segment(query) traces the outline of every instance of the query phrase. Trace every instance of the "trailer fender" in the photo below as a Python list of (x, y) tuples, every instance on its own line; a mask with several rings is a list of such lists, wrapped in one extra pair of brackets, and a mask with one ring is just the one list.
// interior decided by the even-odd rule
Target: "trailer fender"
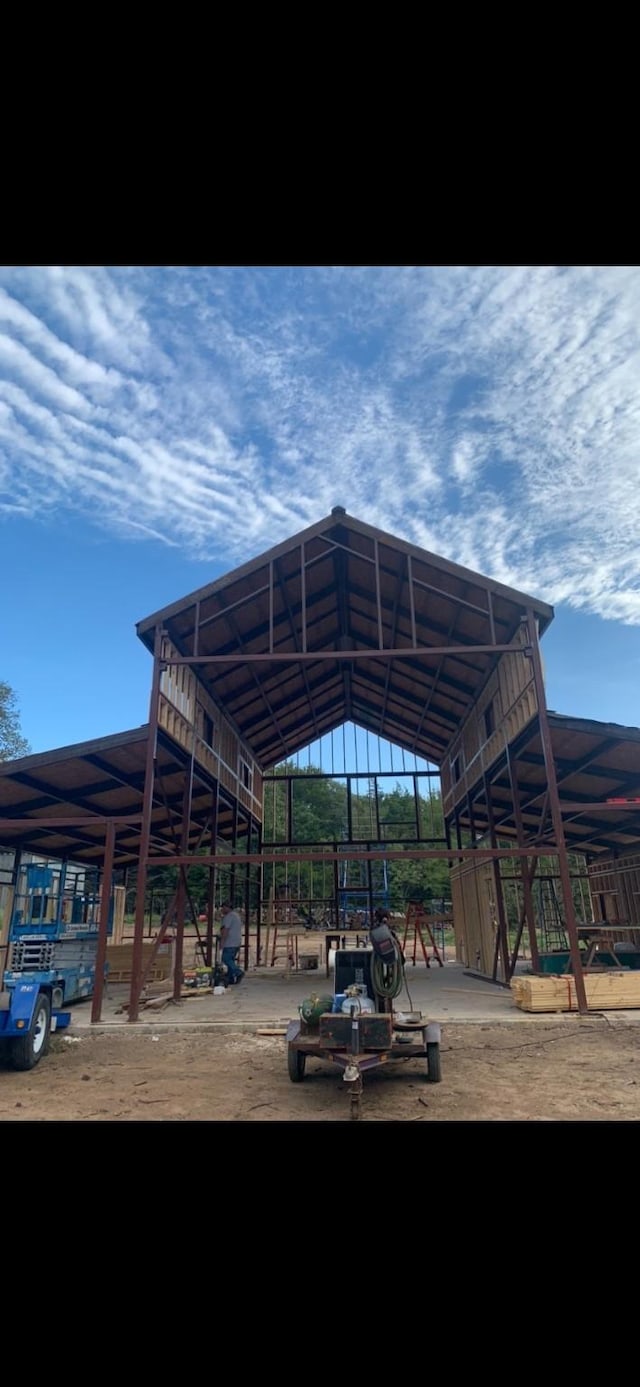
[(441, 1026), (437, 1023), (430, 1023), (426, 1028), (425, 1040), (427, 1044), (439, 1044), (441, 1040)]
[(19, 1029), (28, 1030), (31, 1025), (38, 997), (41, 990), (39, 983), (20, 983), (11, 989), (10, 995), (11, 999), (10, 1004), (11, 1022), (14, 1027), (20, 1022), (25, 1023)]

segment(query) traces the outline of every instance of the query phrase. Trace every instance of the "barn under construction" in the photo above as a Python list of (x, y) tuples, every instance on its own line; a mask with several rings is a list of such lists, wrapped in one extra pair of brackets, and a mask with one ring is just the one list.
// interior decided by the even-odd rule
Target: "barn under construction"
[[(204, 961), (211, 960), (215, 908), (222, 884), (257, 927), (258, 950), (265, 909), (265, 870), (284, 863), (293, 880), (299, 864), (314, 864), (323, 884), (313, 892), (334, 922), (353, 888), (344, 872), (345, 860), (355, 869), (370, 911), (377, 894), (382, 863), (442, 861), (448, 864), (457, 953), (465, 966), (498, 983), (511, 980), (524, 940), (536, 970), (549, 928), (541, 885), (551, 882), (553, 906), (566, 941), (580, 1010), (588, 1010), (581, 930), (600, 921), (640, 945), (640, 730), (562, 716), (547, 709), (540, 643), (554, 615), (550, 606), (372, 527), (335, 506), (330, 515), (219, 579), (138, 622), (137, 634), (150, 652), (149, 720), (139, 728), (0, 765), (0, 845), (15, 856), (29, 852), (99, 867), (105, 899), (120, 872), (136, 869), (136, 896), (129, 1020), (136, 1021), (148, 963), (142, 955), (147, 874), (161, 865), (178, 867), (174, 895), (153, 945), (158, 950), (169, 927), (175, 935), (174, 977), (179, 996), (185, 921), (196, 924)], [(295, 758), (309, 746), (326, 744), (347, 725), (400, 750), (407, 768), (410, 831), (382, 819), (379, 804), (382, 782), (395, 773), (376, 765), (341, 765), (344, 813), (329, 837), (310, 841), (297, 814)], [(206, 917), (199, 928), (188, 881), (194, 866), (208, 869)], [(429, 824), (421, 806), (431, 795), (436, 782), (443, 820)], [(335, 780), (334, 764), (316, 767), (313, 774)], [(266, 816), (265, 807), (277, 790), (279, 813)], [(100, 1017), (101, 981), (97, 982), (93, 1015)], [(106, 950), (106, 912), (99, 949)]]

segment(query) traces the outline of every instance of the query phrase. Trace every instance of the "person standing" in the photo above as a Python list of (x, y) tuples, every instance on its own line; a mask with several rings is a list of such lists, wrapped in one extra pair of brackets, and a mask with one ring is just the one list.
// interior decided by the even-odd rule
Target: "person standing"
[(237, 961), (242, 939), (242, 924), (240, 916), (229, 901), (224, 901), (221, 907), (222, 923), (220, 935), (222, 964), (226, 966), (229, 984), (239, 984), (244, 976), (244, 972), (238, 965)]

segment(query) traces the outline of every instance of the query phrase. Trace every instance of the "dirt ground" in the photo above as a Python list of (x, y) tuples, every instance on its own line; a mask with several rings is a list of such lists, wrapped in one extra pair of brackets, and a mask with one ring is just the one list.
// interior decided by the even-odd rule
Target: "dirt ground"
[[(328, 1062), (309, 1058), (304, 1083), (294, 1084), (288, 1078), (284, 1037), (171, 1031), (163, 1034), (90, 1034), (76, 1039), (53, 1035), (49, 1052), (31, 1072), (17, 1073), (0, 1060), (0, 1121), (350, 1121), (349, 1094), (340, 1072)], [(425, 1081), (426, 1062), (412, 1059), (392, 1064), (365, 1076), (361, 1120), (438, 1121), (511, 1120), (640, 1120), (640, 1026), (617, 1020), (572, 1018), (563, 1022), (510, 1025), (469, 1024), (444, 1026), (441, 1049), (442, 1083), (434, 1085)]]

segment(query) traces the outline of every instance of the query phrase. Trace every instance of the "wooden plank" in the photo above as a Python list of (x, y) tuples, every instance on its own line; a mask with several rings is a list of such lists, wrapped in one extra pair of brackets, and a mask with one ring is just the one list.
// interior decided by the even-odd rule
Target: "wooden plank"
[[(561, 1012), (578, 1010), (574, 975), (567, 975), (521, 976), (511, 980), (511, 993), (516, 1006), (528, 1012)], [(588, 1007), (591, 1011), (640, 1009), (640, 971), (616, 969), (606, 969), (601, 972), (585, 974), (585, 989)]]
[[(130, 982), (133, 962), (133, 942), (116, 945), (108, 945), (106, 952), (106, 961), (108, 965), (107, 983)], [(146, 977), (147, 982), (156, 982), (168, 977), (172, 970), (172, 953), (170, 944), (162, 944), (156, 956), (152, 967)], [(145, 942), (142, 951), (143, 969), (147, 964), (153, 949), (153, 942)]]

